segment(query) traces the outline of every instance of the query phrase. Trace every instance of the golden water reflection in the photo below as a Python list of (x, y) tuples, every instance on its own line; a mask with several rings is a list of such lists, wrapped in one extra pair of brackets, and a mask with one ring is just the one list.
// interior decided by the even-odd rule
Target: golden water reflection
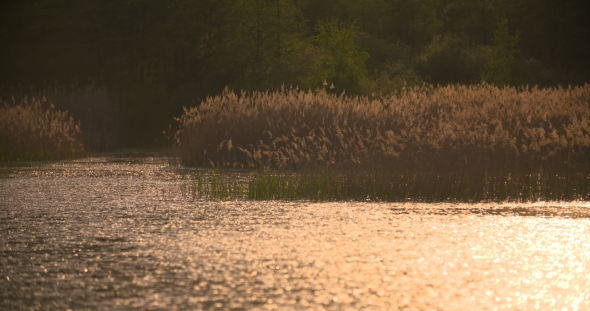
[(43, 170), (32, 168), (17, 170), (0, 183), (0, 309), (45, 309), (49, 306), (65, 309), (207, 309), (452, 310), (590, 310), (590, 206), (584, 202), (492, 203), (468, 204), (264, 202), (194, 200), (181, 194), (177, 172), (156, 161), (148, 164), (102, 163), (68, 164)]
[[(232, 303), (250, 307), (256, 302), (285, 307), (289, 305), (322, 309), (368, 308), (393, 310), (404, 308), (433, 310), (536, 309), (582, 310), (590, 308), (590, 239), (588, 219), (547, 218), (514, 216), (440, 215), (429, 213), (434, 207), (411, 204), (303, 204), (269, 203), (258, 204), (267, 217), (257, 217), (248, 203), (232, 203), (221, 208), (241, 211), (226, 227), (218, 223), (200, 231), (187, 230), (178, 235), (168, 261), (185, 262), (189, 274), (209, 280), (221, 280), (222, 286), (212, 287), (202, 283), (199, 289), (208, 288), (207, 292), (232, 298)], [(202, 266), (203, 253), (216, 264), (206, 267)], [(407, 209), (409, 214), (391, 213), (391, 207)], [(249, 228), (246, 232), (231, 228), (231, 222), (239, 228)]]

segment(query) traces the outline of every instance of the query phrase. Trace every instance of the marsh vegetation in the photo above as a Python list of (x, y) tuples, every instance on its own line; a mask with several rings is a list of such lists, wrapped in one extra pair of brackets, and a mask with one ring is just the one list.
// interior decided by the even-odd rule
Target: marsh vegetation
[(0, 160), (5, 161), (17, 161), (48, 160), (73, 157), (79, 156), (84, 151), (81, 136), (80, 123), (76, 121), (64, 111), (57, 110), (46, 98), (38, 99), (29, 99), (25, 97), (20, 101), (7, 102), (0, 100)]
[(428, 201), (461, 200), (563, 200), (587, 199), (590, 192), (589, 166), (590, 138), (590, 86), (570, 88), (500, 88), (486, 84), (475, 86), (458, 86), (409, 88), (398, 94), (382, 98), (338, 96), (321, 91), (316, 93), (290, 89), (272, 92), (235, 93), (227, 90), (221, 95), (209, 98), (196, 107), (187, 109), (179, 119), (180, 126), (176, 134), (176, 152), (184, 165), (224, 168), (254, 169), (261, 173), (249, 175), (249, 193), (252, 198), (342, 200), (404, 200), (408, 198)]
[[(587, 200), (590, 192), (590, 86), (559, 88), (498, 87), (487, 84), (470, 86), (424, 86), (408, 88), (389, 96), (356, 96), (338, 95), (322, 90), (314, 92), (292, 88), (269, 92), (234, 92), (227, 90), (217, 96), (208, 98), (197, 106), (185, 109), (184, 114), (177, 119), (177, 130), (173, 133), (172, 158), (179, 159), (182, 165), (215, 169), (195, 176), (184, 184), (183, 191), (195, 197), (222, 199), (234, 198), (333, 201), (353, 200), (404, 201), (409, 199), (423, 201)], [(100, 138), (114, 137), (105, 132), (113, 122), (105, 118), (98, 122), (86, 111), (103, 109), (105, 117), (114, 106), (104, 90), (87, 86), (85, 92), (44, 89), (42, 100), (23, 98), (2, 103), (0, 134), (2, 161), (49, 160), (84, 155), (84, 145), (96, 150), (98, 144), (114, 143)], [(54, 97), (62, 108), (77, 100), (89, 109), (75, 109), (73, 114), (58, 109), (45, 95)], [(71, 114), (86, 122), (75, 121)], [(80, 129), (86, 124), (86, 134)]]
[[(86, 149), (101, 151), (123, 148), (159, 148), (165, 145), (162, 130), (182, 113), (182, 107), (196, 105), (209, 96), (218, 96), (227, 87), (235, 92), (277, 90), (283, 85), (314, 91), (326, 84), (335, 87), (328, 92), (353, 95), (388, 95), (408, 86), (488, 83), (503, 86), (538, 85), (542, 87), (581, 85), (590, 80), (590, 63), (588, 41), (590, 29), (586, 0), (570, 0), (565, 3), (548, 0), (538, 0), (532, 8), (530, 0), (410, 0), (406, 1), (374, 0), (365, 1), (335, 0), (220, 1), (202, 0), (143, 0), (124, 2), (58, 2), (51, 0), (23, 1), (9, 0), (0, 5), (0, 97), (10, 101), (11, 96), (19, 97), (18, 86), (27, 86), (24, 94), (31, 98), (44, 91), (59, 110), (67, 110), (81, 125)], [(92, 91), (84, 84), (94, 80)], [(28, 90), (30, 85), (36, 85), (35, 90)]]
[[(277, 1), (134, 1), (126, 3), (56, 3), (52, 0), (38, 0), (33, 6), (21, 1), (8, 1), (0, 11), (0, 59), (9, 60), (0, 64), (0, 97), (3, 101), (1, 154), (4, 160), (53, 159), (80, 156), (81, 150), (102, 152), (128, 148), (173, 149), (184, 165), (246, 171), (250, 196), (260, 198), (311, 198), (319, 200), (489, 200), (586, 199), (588, 195), (588, 82), (590, 78), (590, 63), (587, 53), (588, 21), (583, 0), (571, 0), (566, 5), (542, 0), (532, 9), (527, 1), (444, 0), (408, 1), (281, 0)], [(45, 98), (47, 103), (28, 112), (37, 125), (19, 121), (25, 100)], [(49, 127), (32, 115), (56, 115)]]

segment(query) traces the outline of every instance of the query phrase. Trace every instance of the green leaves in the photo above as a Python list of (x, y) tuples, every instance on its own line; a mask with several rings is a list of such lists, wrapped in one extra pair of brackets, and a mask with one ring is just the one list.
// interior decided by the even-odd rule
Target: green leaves
[(517, 55), (519, 54), (518, 45), (520, 35), (517, 31), (515, 35), (510, 35), (508, 27), (508, 21), (506, 18), (502, 18), (498, 24), (498, 28), (494, 32), (492, 54), (492, 58), (486, 65), (482, 77), (483, 81), (502, 87), (508, 85), (515, 85), (518, 81), (518, 70)]
[(351, 93), (362, 93), (369, 86), (368, 73), (365, 64), (366, 60), (369, 58), (369, 54), (360, 48), (355, 41), (357, 37), (357, 29), (353, 26), (347, 26), (335, 20), (320, 22), (316, 27), (317, 34), (313, 40), (316, 47), (317, 51), (314, 67), (314, 75), (310, 80), (310, 87), (315, 88), (321, 87), (325, 82), (329, 85), (334, 85), (334, 91), (338, 92), (347, 91)]

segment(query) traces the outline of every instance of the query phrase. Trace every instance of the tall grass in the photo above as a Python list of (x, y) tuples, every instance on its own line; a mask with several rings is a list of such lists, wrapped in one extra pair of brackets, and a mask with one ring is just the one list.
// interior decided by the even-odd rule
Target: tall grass
[(8, 102), (0, 100), (0, 160), (5, 161), (19, 161), (42, 160), (76, 157), (84, 151), (81, 138), (80, 123), (76, 122), (64, 111), (59, 111), (49, 102), (45, 99), (30, 99), (26, 98), (19, 102), (14, 101)]
[(248, 178), (248, 199), (265, 200), (269, 199), (282, 200), (349, 201), (403, 201), (410, 200), (426, 202), (459, 201), (526, 201), (549, 200), (553, 201), (582, 200), (590, 200), (590, 177), (586, 174), (573, 174), (568, 178), (558, 176), (555, 178), (543, 173), (525, 175), (511, 174), (504, 176), (495, 176), (487, 175), (477, 179), (467, 175), (448, 174), (443, 176), (425, 173), (405, 174), (362, 174), (352, 175), (320, 170), (320, 171), (295, 174), (287, 173), (253, 175)]
[(190, 197), (193, 199), (214, 199), (218, 200), (239, 199), (248, 198), (247, 187), (248, 189), (248, 175), (237, 173), (233, 171), (222, 171), (216, 169), (211, 171), (204, 171), (193, 174), (184, 179), (180, 186), (180, 191), (184, 197)]
[(120, 98), (94, 81), (89, 81), (85, 84), (74, 84), (66, 85), (57, 83), (40, 85), (19, 85), (0, 88), (0, 97), (7, 101), (14, 97), (17, 103), (29, 98), (45, 98), (52, 103), (57, 110), (68, 111), (70, 116), (80, 122), (81, 138), (85, 148), (95, 151), (111, 150), (121, 146), (119, 134), (119, 116)]
[(548, 200), (552, 201), (589, 200), (590, 180), (586, 174), (572, 175), (574, 179), (556, 178), (557, 183), (550, 184), (551, 177), (542, 173), (527, 175), (510, 174), (506, 176), (485, 176), (477, 181), (468, 176), (458, 176), (454, 175), (438, 176), (419, 174), (406, 175), (384, 174), (365, 174), (347, 175), (324, 167), (316, 171), (294, 172), (250, 172), (239, 170), (215, 168), (188, 175), (180, 185), (181, 195), (194, 199), (232, 200), (237, 199), (264, 200), (359, 201), (404, 201), (409, 200), (425, 202), (458, 201), (527, 201)]
[[(279, 172), (297, 171), (302, 176), (314, 176), (310, 184), (325, 177), (317, 172), (320, 167), (329, 168), (333, 184), (342, 187), (356, 183), (356, 190), (371, 184), (382, 189), (382, 197), (389, 193), (394, 201), (405, 197), (443, 200), (447, 198), (470, 199), (516, 198), (539, 199), (554, 197), (566, 199), (587, 198), (590, 167), (590, 86), (570, 88), (498, 88), (488, 85), (468, 86), (425, 87), (407, 89), (395, 96), (374, 99), (333, 95), (323, 92), (313, 93), (292, 89), (273, 92), (235, 93), (227, 90), (219, 96), (208, 98), (197, 107), (188, 108), (179, 119), (180, 127), (176, 135), (177, 151), (185, 165), (201, 166), (270, 168)], [(371, 195), (365, 188), (362, 196)]]

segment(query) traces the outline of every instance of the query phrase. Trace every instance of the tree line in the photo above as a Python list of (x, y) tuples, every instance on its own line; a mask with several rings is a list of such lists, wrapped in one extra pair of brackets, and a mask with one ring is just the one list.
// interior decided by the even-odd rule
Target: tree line
[(0, 85), (59, 83), (67, 85), (75, 82), (82, 84), (91, 79), (121, 97), (117, 112), (129, 143), (140, 141), (137, 137), (153, 137), (187, 106), (219, 93), (226, 87), (236, 90), (271, 90), (283, 86), (340, 93), (366, 95), (391, 94), (406, 86), (424, 84), (472, 84), (484, 82), (499, 85), (552, 85), (582, 84), (588, 80), (590, 69), (590, 19), (585, 9), (585, 0), (368, 0), (362, 1), (342, 0), (116, 0), (9, 0), (0, 5)]

